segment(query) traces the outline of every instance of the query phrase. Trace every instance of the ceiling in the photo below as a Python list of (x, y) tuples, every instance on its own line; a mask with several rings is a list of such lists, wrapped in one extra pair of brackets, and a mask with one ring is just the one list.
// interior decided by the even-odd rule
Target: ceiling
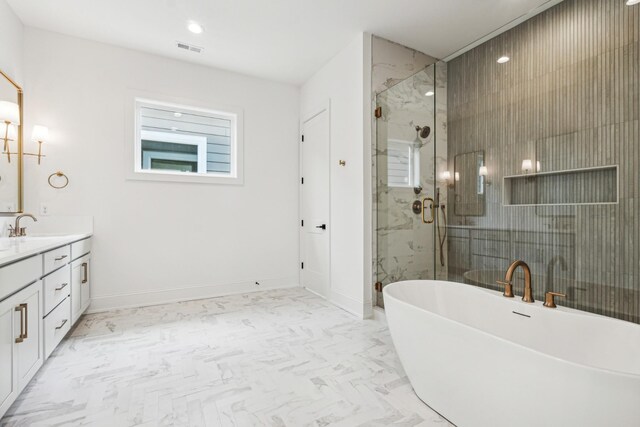
[[(201, 64), (300, 85), (353, 39), (358, 32), (367, 31), (439, 58), (444, 58), (473, 42), (549, 1), (543, 0), (120, 0), (97, 1), (76, 0), (6, 0), (25, 25)], [(176, 40), (203, 47), (204, 51), (199, 54), (177, 49)], [(191, 33), (185, 28), (191, 19), (204, 26), (205, 32), (199, 36)]]

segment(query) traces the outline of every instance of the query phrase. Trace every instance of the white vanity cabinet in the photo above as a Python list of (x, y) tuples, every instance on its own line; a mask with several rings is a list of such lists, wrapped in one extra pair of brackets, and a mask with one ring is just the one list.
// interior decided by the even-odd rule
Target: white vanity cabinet
[(42, 285), (40, 281), (36, 281), (23, 289), (0, 302), (0, 415), (4, 413), (42, 365), (44, 358), (43, 354), (42, 321), (43, 310)]
[(71, 292), (71, 313), (72, 321), (75, 323), (82, 313), (88, 308), (90, 301), (90, 274), (91, 254), (85, 254), (85, 255), (73, 261), (71, 265), (71, 281), (72, 285)]
[(90, 304), (91, 238), (85, 235), (53, 238), (47, 245), (40, 247), (27, 241), (23, 257), (11, 254), (11, 259), (3, 261), (0, 252), (0, 419), (57, 346), (71, 329), (73, 325)]

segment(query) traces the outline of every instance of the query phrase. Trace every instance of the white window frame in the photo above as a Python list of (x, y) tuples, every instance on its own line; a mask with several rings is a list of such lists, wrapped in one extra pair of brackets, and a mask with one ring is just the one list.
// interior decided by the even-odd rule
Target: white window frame
[[(129, 101), (127, 110), (129, 134), (130, 136), (126, 141), (127, 148), (125, 152), (126, 177), (130, 180), (157, 181), (208, 184), (220, 184), (243, 185), (244, 142), (243, 137), (243, 112), (241, 108), (225, 106), (225, 107), (209, 106), (201, 101), (190, 100), (144, 93), (131, 92), (128, 97)], [(231, 120), (230, 173), (222, 173), (206, 172), (206, 140), (204, 139), (203, 156), (199, 155), (202, 147), (198, 146), (198, 169), (205, 172), (200, 173), (165, 170), (142, 169), (142, 130), (139, 122), (140, 118), (139, 109), (146, 106), (158, 106), (212, 114)], [(193, 139), (188, 142), (179, 138), (167, 142), (194, 144)], [(200, 168), (203, 160), (204, 167)]]

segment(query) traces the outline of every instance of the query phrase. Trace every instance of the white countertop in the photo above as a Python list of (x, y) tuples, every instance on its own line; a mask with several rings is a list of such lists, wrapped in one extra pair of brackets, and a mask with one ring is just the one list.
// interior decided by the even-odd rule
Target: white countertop
[(19, 237), (21, 238), (10, 238), (4, 237), (0, 238), (0, 267), (28, 257), (42, 253), (92, 236), (91, 232), (83, 234), (50, 235)]

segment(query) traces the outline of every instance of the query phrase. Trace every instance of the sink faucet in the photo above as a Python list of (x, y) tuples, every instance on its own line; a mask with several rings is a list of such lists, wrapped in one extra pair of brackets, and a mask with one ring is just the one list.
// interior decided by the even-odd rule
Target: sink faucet
[(20, 227), (20, 220), (24, 217), (29, 217), (35, 222), (37, 222), (37, 218), (31, 214), (25, 213), (27, 214), (22, 214), (17, 216), (15, 220), (15, 226), (9, 226), (9, 230), (10, 232), (9, 237), (21, 237), (26, 236), (26, 227)]
[(512, 263), (509, 267), (505, 275), (505, 281), (498, 281), (497, 283), (505, 286), (505, 290), (503, 294), (506, 297), (514, 298), (513, 290), (513, 286), (512, 281), (514, 272), (518, 267), (522, 267), (525, 277), (525, 285), (524, 294), (522, 298), (523, 302), (531, 303), (535, 302), (532, 291), (531, 282), (531, 272), (529, 266), (525, 262), (521, 260), (517, 260)]

